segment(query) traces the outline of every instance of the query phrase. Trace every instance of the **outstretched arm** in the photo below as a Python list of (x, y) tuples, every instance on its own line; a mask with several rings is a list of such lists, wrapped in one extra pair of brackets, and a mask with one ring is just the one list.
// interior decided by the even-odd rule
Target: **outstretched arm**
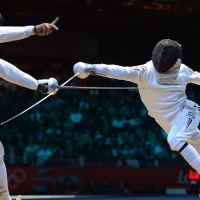
[(106, 77), (120, 80), (124, 80), (132, 82), (137, 83), (142, 80), (142, 79), (144, 76), (145, 66), (141, 65), (140, 66), (128, 67), (124, 67), (116, 65), (96, 64), (89, 64), (80, 62), (75, 64), (73, 69), (75, 74), (78, 72), (79, 73), (78, 77), (82, 79), (86, 78), (90, 75), (92, 74)]
[(9, 42), (26, 38), (32, 35), (45, 36), (47, 36), (53, 32), (53, 30), (58, 30), (58, 28), (56, 25), (56, 24), (59, 19), (58, 17), (51, 23), (44, 23), (34, 26), (17, 27), (5, 26), (6, 27), (2, 26), (0, 28), (0, 43)]
[(20, 70), (16, 67), (8, 62), (4, 61), (5, 60), (0, 59), (0, 77), (7, 81), (18, 85), (29, 89), (36, 90), (38, 85), (38, 83), (36, 79)]
[(56, 88), (52, 88), (55, 81), (56, 83), (57, 81), (57, 80), (53, 78), (47, 79), (37, 80), (28, 74), (20, 70), (16, 67), (8, 62), (4, 61), (5, 60), (0, 59), (0, 77), (3, 79), (7, 81), (23, 87), (33, 90), (37, 90), (45, 94), (52, 93), (56, 90)]

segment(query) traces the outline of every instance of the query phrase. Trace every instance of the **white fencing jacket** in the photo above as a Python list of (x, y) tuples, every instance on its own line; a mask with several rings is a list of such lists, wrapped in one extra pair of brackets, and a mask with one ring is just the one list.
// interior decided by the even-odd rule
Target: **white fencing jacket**
[[(34, 90), (36, 90), (38, 85), (37, 80), (35, 79), (31, 76), (18, 69), (18, 68), (2, 59), (0, 59), (0, 77), (7, 81), (18, 85), (24, 87)], [(26, 26), (24, 27), (0, 27), (0, 43), (9, 42), (18, 40), (26, 38), (30, 36), (35, 34), (33, 32), (34, 26)]]
[(110, 78), (121, 80), (129, 81), (137, 84), (142, 101), (146, 107), (150, 116), (154, 118), (157, 122), (164, 130), (167, 134), (170, 130), (173, 122), (180, 111), (183, 107), (187, 98), (185, 91), (188, 83), (194, 83), (200, 85), (200, 73), (194, 71), (185, 65), (181, 64), (178, 76), (176, 79), (168, 83), (162, 84), (157, 81), (155, 70), (152, 61), (145, 63), (147, 64), (131, 67), (124, 67), (116, 65), (97, 64), (93, 65), (97, 74)]

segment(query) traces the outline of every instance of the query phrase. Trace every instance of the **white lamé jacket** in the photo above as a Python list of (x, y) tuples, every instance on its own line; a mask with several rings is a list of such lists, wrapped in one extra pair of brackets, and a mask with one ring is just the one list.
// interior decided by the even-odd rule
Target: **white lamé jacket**
[(152, 61), (145, 63), (147, 64), (131, 67), (124, 67), (116, 65), (97, 64), (93, 65), (97, 74), (110, 78), (129, 81), (137, 84), (139, 89), (140, 96), (142, 101), (146, 107), (150, 116), (154, 118), (159, 125), (163, 128), (167, 134), (170, 130), (176, 117), (179, 113), (183, 107), (187, 98), (185, 91), (188, 83), (194, 83), (200, 85), (200, 73), (194, 71), (182, 63), (177, 78), (169, 83), (162, 84), (158, 82), (156, 76), (154, 67)]
[[(26, 73), (23, 72), (13, 65), (9, 63), (2, 59), (0, 59), (0, 77), (4, 79), (5, 80), (18, 85), (21, 86), (34, 90), (36, 90), (38, 85), (37, 80), (35, 79), (31, 76)], [(9, 42), (18, 40), (26, 38), (33, 34), (33, 30), (34, 26), (26, 26), (24, 27), (0, 27), (0, 43)]]

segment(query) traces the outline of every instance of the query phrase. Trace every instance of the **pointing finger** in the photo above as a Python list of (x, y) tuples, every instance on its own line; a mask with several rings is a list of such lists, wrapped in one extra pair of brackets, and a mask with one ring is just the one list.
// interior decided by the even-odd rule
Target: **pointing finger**
[(51, 24), (55, 25), (59, 19), (59, 17), (57, 17)]
[(51, 26), (51, 30), (52, 29), (58, 30), (58, 27), (53, 24), (48, 24), (50, 28)]

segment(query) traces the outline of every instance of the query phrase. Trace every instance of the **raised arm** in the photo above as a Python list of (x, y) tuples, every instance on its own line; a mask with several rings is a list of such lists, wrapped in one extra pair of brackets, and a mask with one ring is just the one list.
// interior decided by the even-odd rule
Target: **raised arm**
[(45, 36), (47, 36), (53, 32), (53, 30), (58, 30), (56, 24), (59, 19), (58, 17), (51, 23), (44, 23), (34, 26), (14, 27), (16, 26), (0, 26), (0, 43), (9, 42), (23, 39), (28, 37), (32, 35)]
[(14, 41), (23, 39), (28, 37), (32, 35), (34, 35), (33, 30), (34, 30), (34, 26), (27, 26), (23, 27), (0, 27), (0, 43), (2, 43)]

